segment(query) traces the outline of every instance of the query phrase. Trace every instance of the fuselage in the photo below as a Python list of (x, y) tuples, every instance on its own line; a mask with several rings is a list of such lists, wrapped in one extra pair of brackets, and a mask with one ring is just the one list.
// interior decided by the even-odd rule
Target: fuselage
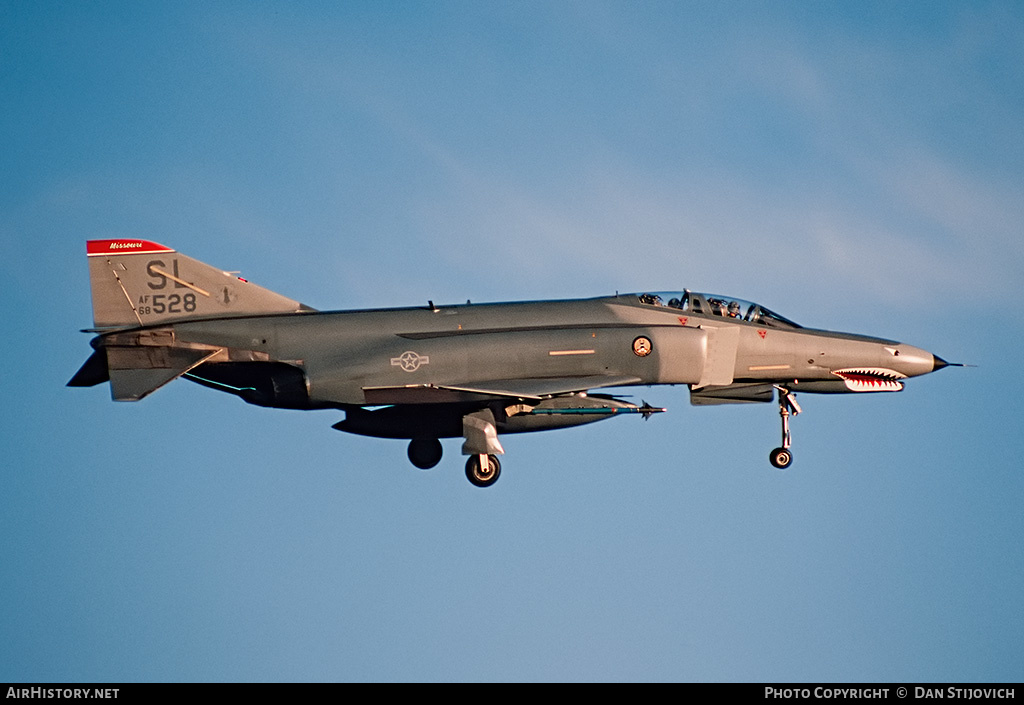
[[(924, 374), (942, 365), (929, 352), (894, 341), (814, 329), (781, 327), (643, 303), (635, 294), (590, 299), (325, 312), (186, 321), (170, 324), (176, 342), (227, 349), (227, 358), (281, 362), (303, 370), (310, 406), (358, 406), (372, 403), (365, 390), (384, 387), (426, 385), (486, 385), (520, 379), (598, 378), (629, 379), (638, 385), (685, 384), (701, 388), (741, 383), (782, 382), (813, 391), (841, 391), (845, 383), (836, 370), (892, 371), (894, 379)], [(633, 349), (638, 338), (650, 340), (650, 351)]]

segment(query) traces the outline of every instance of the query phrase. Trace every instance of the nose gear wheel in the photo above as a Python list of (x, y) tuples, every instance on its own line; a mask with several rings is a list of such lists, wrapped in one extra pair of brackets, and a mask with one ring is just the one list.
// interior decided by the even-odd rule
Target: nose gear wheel
[(790, 450), (791, 442), (791, 434), (789, 424), (789, 416), (796, 416), (802, 411), (795, 399), (795, 394), (785, 387), (774, 385), (779, 393), (779, 404), (782, 427), (782, 443), (781, 447), (773, 449), (769, 456), (770, 463), (775, 467), (781, 469), (787, 468), (792, 462), (793, 456)]

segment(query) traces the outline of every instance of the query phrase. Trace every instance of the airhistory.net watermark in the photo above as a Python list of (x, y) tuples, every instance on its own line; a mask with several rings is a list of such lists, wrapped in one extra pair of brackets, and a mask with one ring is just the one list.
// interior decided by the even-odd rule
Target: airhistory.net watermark
[(73, 688), (25, 687), (17, 688), (12, 686), (7, 688), (5, 698), (32, 699), (114, 699), (118, 697), (119, 688)]

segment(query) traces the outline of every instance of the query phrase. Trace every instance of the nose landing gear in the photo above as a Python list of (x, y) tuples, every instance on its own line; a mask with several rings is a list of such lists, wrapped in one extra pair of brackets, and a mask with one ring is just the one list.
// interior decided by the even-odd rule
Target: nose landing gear
[(801, 414), (801, 409), (795, 399), (795, 394), (785, 387), (774, 385), (779, 393), (779, 403), (782, 426), (782, 446), (772, 450), (769, 456), (770, 463), (775, 467), (781, 469), (787, 468), (792, 462), (793, 456), (790, 450), (791, 442), (791, 435), (789, 425), (789, 417)]

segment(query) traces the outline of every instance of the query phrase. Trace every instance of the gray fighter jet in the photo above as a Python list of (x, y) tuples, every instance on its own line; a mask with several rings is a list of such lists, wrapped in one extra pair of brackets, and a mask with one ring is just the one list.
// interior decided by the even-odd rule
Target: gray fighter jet
[(321, 312), (150, 241), (118, 239), (87, 242), (94, 321), (93, 354), (67, 385), (88, 387), (109, 381), (114, 401), (137, 401), (178, 377), (236, 395), (252, 405), (292, 409), (339, 409), (346, 417), (332, 427), (355, 434), (409, 440), (408, 457), (417, 468), (433, 468), (442, 458), (441, 438), (462, 437), (467, 477), (475, 486), (490, 486), (500, 476), (501, 434), (564, 428), (629, 414), (646, 417), (665, 410), (596, 391), (632, 385), (688, 385), (692, 405), (777, 402), (782, 422), (782, 444), (770, 452), (770, 463), (782, 469), (792, 463), (789, 417), (800, 412), (794, 393), (900, 392), (907, 378), (927, 374), (951, 364), (924, 350), (891, 340), (805, 328), (754, 302), (691, 291), (639, 293), (577, 300), (435, 306), (433, 302), (411, 308)]

